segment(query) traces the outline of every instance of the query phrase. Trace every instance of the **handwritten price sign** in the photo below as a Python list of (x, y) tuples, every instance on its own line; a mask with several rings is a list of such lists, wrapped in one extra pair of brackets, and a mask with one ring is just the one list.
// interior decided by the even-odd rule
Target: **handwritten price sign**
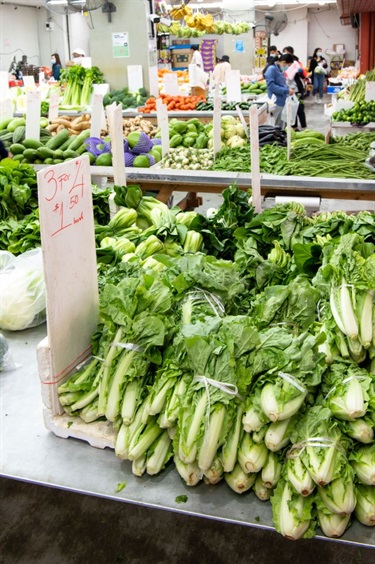
[(63, 379), (89, 351), (91, 335), (95, 330), (98, 318), (98, 297), (94, 227), (91, 185), (90, 166), (88, 157), (81, 157), (67, 162), (46, 168), (38, 172), (38, 189), (42, 245), (46, 288), (48, 339), (51, 352), (51, 379), (56, 382)]

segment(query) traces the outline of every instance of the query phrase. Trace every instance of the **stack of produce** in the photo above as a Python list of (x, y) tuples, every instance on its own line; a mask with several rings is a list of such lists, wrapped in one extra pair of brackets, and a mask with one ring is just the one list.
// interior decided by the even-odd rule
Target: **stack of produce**
[(54, 136), (62, 130), (67, 129), (70, 135), (78, 135), (85, 130), (90, 129), (91, 116), (89, 114), (85, 114), (77, 117), (69, 116), (61, 116), (50, 121), (46, 129), (51, 132), (52, 136)]
[(206, 34), (221, 35), (225, 34), (238, 35), (249, 32), (250, 26), (248, 22), (238, 22), (234, 24), (221, 20), (217, 21), (213, 21), (212, 16), (197, 13), (193, 15), (187, 15), (185, 19), (186, 25), (182, 25), (177, 21), (172, 21), (172, 25), (168, 26), (159, 23), (157, 28), (159, 33), (167, 33), (175, 36), (179, 38), (195, 38), (203, 36)]
[[(160, 97), (162, 101), (167, 107), (168, 111), (188, 111), (196, 109), (198, 103), (205, 98), (202, 96), (172, 96), (165, 94), (161, 94)], [(156, 98), (152, 97), (146, 101), (145, 107), (139, 107), (138, 111), (144, 114), (147, 114), (156, 112)]]
[(193, 147), (189, 148), (180, 147), (170, 149), (168, 155), (161, 160), (160, 167), (165, 169), (188, 170), (209, 170), (212, 166), (214, 162), (214, 155), (211, 149), (202, 148), (198, 149)]
[(369, 123), (375, 123), (375, 101), (365, 102), (364, 100), (360, 102), (356, 102), (352, 108), (345, 110), (343, 109), (337, 112), (334, 112), (332, 116), (332, 121), (349, 122), (355, 125), (365, 125)]
[[(236, 102), (225, 102), (223, 101), (221, 105), (221, 111), (236, 111), (238, 107), (243, 110), (248, 111), (253, 103), (245, 101), (240, 103)], [(209, 100), (205, 101), (200, 101), (196, 106), (196, 111), (213, 111), (214, 107), (214, 103), (213, 100)]]
[[(160, 143), (160, 139), (152, 139), (142, 131), (132, 131), (124, 141), (124, 158), (125, 166), (132, 167), (148, 168), (161, 160), (162, 154), (162, 149)], [(91, 164), (98, 166), (112, 166), (112, 161), (111, 146), (109, 138), (104, 140), (100, 138), (92, 137), (87, 137), (84, 142), (84, 147), (90, 157)]]
[[(9, 118), (0, 122), (0, 139), (8, 151), (12, 145), (25, 141), (26, 127), (26, 122), (25, 118)], [(47, 140), (51, 138), (51, 134), (47, 128), (49, 123), (46, 118), (40, 118), (40, 138), (43, 140)]]
[[(250, 82), (246, 82), (248, 83), (241, 82), (241, 93), (244, 94), (253, 95), (257, 95), (264, 94), (267, 90), (267, 88), (265, 80), (261, 80), (263, 81)], [(224, 87), (223, 90), (223, 94), (226, 94), (228, 88)]]
[(104, 82), (103, 74), (98, 67), (94, 66), (90, 68), (85, 68), (80, 65), (73, 65), (73, 66), (65, 68), (61, 71), (60, 81), (65, 84), (65, 88), (61, 102), (60, 109), (75, 109), (77, 110), (88, 107), (93, 89), (93, 84), (99, 84)]
[(103, 105), (106, 106), (111, 104), (115, 102), (122, 105), (123, 109), (132, 108), (137, 108), (144, 105), (148, 97), (148, 93), (145, 88), (141, 88), (135, 93), (129, 91), (129, 88), (126, 87), (120, 90), (113, 90), (104, 96), (103, 101)]
[(365, 75), (358, 78), (358, 80), (348, 88), (344, 89), (338, 94), (338, 98), (344, 98), (356, 103), (363, 102), (365, 101), (366, 87), (366, 82), (371, 82), (375, 81), (375, 68), (371, 71), (367, 71)]
[[(313, 537), (318, 524), (327, 536), (342, 536), (354, 516), (365, 525), (375, 525), (375, 332), (373, 324), (375, 273), (375, 215), (365, 212), (353, 216), (340, 212), (309, 218), (300, 203), (278, 205), (257, 215), (248, 201), (248, 195), (232, 186), (223, 192), (224, 204), (208, 219), (191, 212), (183, 213), (146, 198), (135, 188), (119, 189), (120, 203), (126, 206), (110, 227), (117, 234), (111, 248), (124, 249), (121, 260), (101, 268), (100, 326), (93, 342), (93, 358), (58, 388), (60, 400), (73, 425), (77, 415), (87, 423), (110, 421), (116, 434), (115, 451), (119, 458), (131, 461), (134, 475), (157, 474), (173, 459), (177, 471), (188, 487), (202, 481), (213, 485), (223, 480), (238, 494), (252, 490), (260, 500), (271, 500), (275, 527), (285, 538)], [(149, 225), (137, 241), (130, 249), (136, 225), (145, 222)], [(190, 235), (198, 244), (181, 250), (181, 238)]]

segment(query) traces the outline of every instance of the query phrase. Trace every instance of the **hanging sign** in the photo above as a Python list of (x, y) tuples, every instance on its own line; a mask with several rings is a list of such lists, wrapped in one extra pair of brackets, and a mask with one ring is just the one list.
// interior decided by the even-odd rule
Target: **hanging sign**
[[(48, 338), (50, 353), (50, 373), (47, 383), (55, 383), (63, 380), (89, 353), (92, 334), (96, 330), (98, 321), (98, 295), (95, 238), (89, 157), (83, 156), (39, 171), (37, 175), (41, 234), (46, 292)], [(59, 411), (58, 399), (55, 398), (54, 410)]]
[(128, 32), (119, 32), (115, 33), (112, 33), (112, 42), (113, 58), (127, 58), (130, 56), (129, 51), (129, 41)]

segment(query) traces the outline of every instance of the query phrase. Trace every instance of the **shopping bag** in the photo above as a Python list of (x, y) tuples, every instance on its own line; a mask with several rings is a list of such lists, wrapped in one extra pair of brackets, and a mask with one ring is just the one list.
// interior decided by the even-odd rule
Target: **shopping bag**
[(282, 111), (281, 117), (282, 121), (286, 123), (287, 121), (287, 101), (290, 100), (291, 110), (291, 124), (293, 125), (295, 122), (297, 115), (299, 103), (299, 100), (295, 94), (292, 94), (294, 95), (288, 97), (286, 102)]

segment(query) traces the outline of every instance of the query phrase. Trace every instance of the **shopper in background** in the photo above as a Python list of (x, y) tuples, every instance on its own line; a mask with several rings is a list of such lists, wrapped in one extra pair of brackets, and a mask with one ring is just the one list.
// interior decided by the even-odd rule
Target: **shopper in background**
[(277, 47), (275, 45), (271, 45), (269, 49), (269, 55), (267, 59), (267, 63), (268, 63), (272, 60), (276, 58), (278, 58), (279, 54)]
[(277, 60), (275, 60), (274, 64), (270, 64), (263, 70), (267, 85), (267, 93), (269, 98), (276, 97), (275, 108), (273, 114), (276, 126), (282, 126), (281, 114), (288, 96), (294, 94), (294, 90), (289, 88), (287, 85), (286, 78), (284, 74), (287, 69), (293, 64), (294, 60), (291, 54), (284, 54)]
[(10, 156), (2, 141), (0, 141), (0, 160), (1, 160)]
[(325, 78), (328, 72), (328, 65), (326, 60), (323, 56), (322, 49), (317, 47), (314, 51), (313, 56), (310, 63), (309, 72), (310, 72), (313, 84), (313, 96), (315, 96), (316, 102), (321, 103), (323, 98), (323, 93)]
[(195, 64), (203, 70), (204, 70), (203, 61), (201, 54), (199, 51), (199, 45), (197, 44), (193, 44), (195, 45), (192, 45), (190, 50), (191, 54), (191, 57), (190, 64)]
[(54, 80), (58, 81), (60, 78), (60, 76), (62, 68), (61, 61), (59, 56), (57, 53), (53, 53), (51, 56), (52, 71), (52, 75), (54, 79)]
[(292, 129), (298, 129), (298, 119), (299, 121), (301, 130), (307, 128), (306, 120), (304, 100), (306, 94), (304, 81), (302, 77), (302, 73), (300, 69), (296, 72), (292, 78), (288, 78), (288, 74), (293, 67), (293, 63), (286, 72), (286, 79), (288, 87), (293, 90), (299, 102), (296, 119)]
[(226, 81), (226, 73), (231, 70), (231, 66), (229, 56), (225, 55), (224, 54), (215, 67), (212, 74), (212, 80), (215, 85), (218, 84), (225, 83)]
[(86, 56), (84, 50), (80, 48), (77, 48), (73, 50), (72, 56), (72, 60), (68, 61), (65, 66), (81, 65), (82, 63), (82, 58)]

